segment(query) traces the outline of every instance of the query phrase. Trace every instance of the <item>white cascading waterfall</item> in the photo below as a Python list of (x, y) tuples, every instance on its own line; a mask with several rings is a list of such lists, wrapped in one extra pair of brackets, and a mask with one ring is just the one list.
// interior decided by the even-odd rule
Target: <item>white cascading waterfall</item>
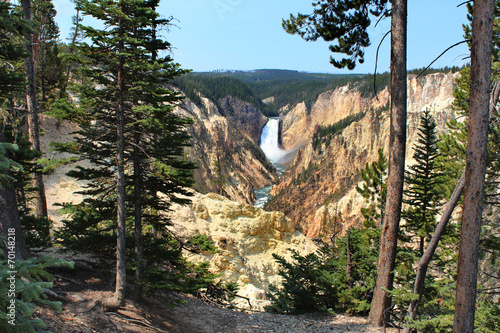
[(267, 123), (262, 130), (261, 138), (261, 142), (260, 146), (269, 161), (276, 163), (279, 163), (281, 159), (287, 155), (287, 151), (279, 148), (279, 118), (269, 118)]
[[(282, 160), (288, 153), (287, 151), (280, 148), (279, 145), (279, 118), (270, 118), (262, 130), (260, 147), (265, 154), (268, 160), (281, 172), (284, 170), (284, 166), (280, 164)], [(262, 208), (268, 200), (270, 190), (272, 185), (255, 190), (256, 199), (254, 206)]]

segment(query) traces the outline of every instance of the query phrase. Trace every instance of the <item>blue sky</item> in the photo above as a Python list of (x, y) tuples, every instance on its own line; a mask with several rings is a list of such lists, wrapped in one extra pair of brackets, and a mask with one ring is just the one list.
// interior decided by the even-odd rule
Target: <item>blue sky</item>
[[(267, 68), (329, 73), (345, 73), (349, 70), (338, 70), (329, 63), (329, 58), (332, 54), (328, 49), (329, 44), (323, 41), (305, 42), (298, 36), (289, 35), (281, 28), (281, 21), (291, 14), (312, 12), (311, 0), (162, 0), (159, 10), (164, 17), (173, 16), (176, 20), (170, 31), (163, 31), (163, 35), (173, 46), (173, 58), (184, 67), (198, 71), (209, 71), (221, 69), (247, 70)], [(463, 40), (462, 24), (467, 23), (465, 6), (457, 7), (464, 0), (408, 0), (408, 69), (424, 67), (448, 47), (457, 42)], [(385, 19), (375, 28), (370, 30), (371, 46), (365, 49), (365, 63), (357, 66), (353, 73), (373, 73), (377, 46), (381, 38), (390, 28), (390, 19)], [(61, 29), (61, 39), (66, 40), (71, 24), (71, 17), (74, 13), (73, 4), (70, 0), (53, 0), (59, 15), (56, 19)], [(466, 62), (467, 49), (464, 44), (450, 51), (433, 65), (433, 67), (460, 66)], [(389, 70), (389, 55), (390, 39), (386, 38), (381, 48), (377, 72), (381, 72)]]

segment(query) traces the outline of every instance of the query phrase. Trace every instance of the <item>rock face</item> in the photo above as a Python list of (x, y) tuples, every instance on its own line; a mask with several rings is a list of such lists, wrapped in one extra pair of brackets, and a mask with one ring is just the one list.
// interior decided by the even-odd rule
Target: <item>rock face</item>
[(190, 126), (189, 131), (192, 136), (192, 147), (187, 148), (185, 153), (186, 158), (196, 163), (198, 167), (195, 171), (195, 188), (201, 193), (216, 192), (238, 202), (251, 203), (255, 200), (254, 190), (272, 184), (277, 178), (276, 171), (266, 159), (259, 147), (260, 133), (267, 120), (252, 104), (228, 96), (218, 101), (221, 110), (210, 100), (202, 98), (204, 105), (200, 107), (186, 98), (176, 110), (180, 115), (193, 118), (194, 124)]
[[(268, 204), (267, 209), (283, 211), (298, 227), (305, 234), (310, 237), (325, 236), (361, 222), (360, 208), (365, 205), (364, 199), (356, 193), (355, 187), (360, 181), (358, 169), (364, 168), (366, 162), (376, 161), (378, 148), (384, 148), (384, 152), (388, 156), (388, 145), (390, 118), (387, 108), (389, 103), (389, 93), (387, 89), (378, 94), (378, 100), (365, 98), (356, 90), (343, 87), (331, 92), (321, 94), (311, 110), (307, 110), (303, 104), (299, 104), (283, 117), (283, 145), (288, 148), (302, 146), (293, 163), (280, 179), (279, 183), (272, 189), (273, 200)], [(412, 145), (417, 139), (417, 132), (421, 111), (428, 108), (438, 124), (438, 131), (443, 131), (447, 120), (454, 116), (451, 105), (456, 74), (430, 74), (417, 79), (413, 74), (408, 77), (407, 163), (412, 163)], [(366, 113), (362, 119), (351, 124), (332, 139), (328, 146), (323, 144), (321, 149), (314, 149), (311, 140), (316, 126), (333, 124), (350, 115), (359, 114), (361, 111)]]
[(305, 103), (300, 103), (290, 110), (282, 119), (282, 143), (285, 149), (289, 149), (306, 144), (313, 134), (314, 128), (318, 125), (327, 125), (335, 123), (348, 116), (362, 112), (367, 110), (371, 107), (378, 108), (387, 103), (388, 97), (387, 90), (379, 94), (380, 102), (370, 99), (362, 98), (360, 92), (348, 86), (343, 86), (332, 91), (328, 91), (321, 94), (312, 106), (310, 110), (308, 110)]
[[(73, 178), (66, 175), (67, 172), (74, 168), (75, 164), (74, 163), (57, 168), (53, 173), (43, 176), (44, 180), (49, 217), (57, 228), (63, 218), (58, 212), (61, 207), (57, 204), (68, 203), (77, 203), (83, 201), (83, 196), (75, 192), (82, 190), (84, 183), (78, 181)], [(77, 126), (67, 121), (59, 123), (55, 119), (42, 114), (40, 117), (40, 126), (43, 130), (44, 134), (40, 138), (41, 150), (45, 153), (44, 157), (51, 159), (60, 159), (70, 157), (68, 153), (58, 153), (51, 150), (49, 145), (52, 141), (60, 143), (73, 141), (73, 132), (77, 130)], [(88, 162), (81, 161), (77, 163), (83, 166)]]
[[(219, 195), (211, 193), (206, 195), (196, 193), (190, 206), (174, 206), (171, 218), (173, 224), (172, 229), (176, 235), (186, 238), (199, 234), (207, 235), (215, 244), (219, 252), (215, 254), (206, 253), (198, 254), (186, 253), (190, 260), (197, 261), (210, 261), (211, 270), (216, 273), (222, 273), (224, 281), (237, 283), (240, 288), (238, 295), (250, 298), (253, 310), (262, 310), (267, 303), (265, 296), (270, 283), (278, 283), (281, 278), (277, 275), (279, 267), (271, 254), (277, 254), (290, 259), (289, 249), (294, 249), (303, 254), (313, 252), (318, 248), (313, 241), (296, 231), (293, 222), (284, 216), (283, 212), (268, 212), (250, 205), (237, 203)], [(236, 299), (235, 302), (242, 307), (249, 308), (248, 303), (245, 299)]]

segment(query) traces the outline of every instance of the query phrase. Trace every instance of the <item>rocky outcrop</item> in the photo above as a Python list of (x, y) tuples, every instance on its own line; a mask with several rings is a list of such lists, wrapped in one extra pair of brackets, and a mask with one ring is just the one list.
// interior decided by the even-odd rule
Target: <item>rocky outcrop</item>
[(192, 146), (185, 150), (186, 158), (196, 163), (198, 168), (194, 172), (196, 190), (203, 193), (216, 192), (238, 202), (251, 203), (255, 200), (254, 190), (272, 184), (277, 178), (276, 171), (266, 159), (259, 147), (260, 133), (267, 120), (252, 104), (228, 96), (217, 101), (222, 110), (209, 100), (202, 97), (203, 106), (198, 106), (186, 98), (176, 110), (180, 115), (193, 118), (194, 124), (189, 126), (189, 131), (192, 137)]
[[(305, 254), (316, 251), (317, 247), (313, 241), (296, 231), (293, 222), (284, 216), (283, 212), (268, 212), (250, 205), (237, 203), (219, 195), (211, 193), (206, 195), (196, 193), (193, 198), (191, 206), (173, 206), (171, 218), (173, 226), (171, 227), (175, 234), (183, 238), (188, 238), (198, 234), (207, 235), (216, 245), (218, 252), (214, 254), (207, 253), (195, 254), (186, 251), (186, 255), (193, 261), (210, 261), (211, 270), (215, 273), (221, 274), (224, 281), (237, 283), (239, 287), (238, 295), (250, 298), (251, 305), (253, 310), (262, 310), (267, 303), (265, 295), (269, 285), (281, 282), (278, 273), (279, 267), (272, 255), (277, 254), (286, 258), (290, 258), (290, 250), (293, 249)], [(244, 299), (237, 299), (234, 300), (240, 307), (249, 308), (248, 302)]]
[[(298, 227), (305, 234), (311, 237), (325, 236), (361, 222), (360, 208), (364, 206), (364, 200), (356, 192), (355, 187), (360, 181), (358, 170), (377, 158), (377, 150), (382, 147), (387, 155), (390, 119), (387, 107), (390, 98), (387, 89), (378, 94), (378, 100), (365, 98), (355, 89), (344, 87), (331, 92), (323, 93), (309, 111), (300, 103), (283, 118), (283, 144), (287, 147), (302, 146), (293, 163), (282, 176), (279, 182), (272, 190), (273, 200), (268, 204), (267, 209), (283, 211)], [(412, 163), (412, 145), (417, 139), (417, 131), (421, 111), (428, 108), (438, 124), (438, 130), (443, 131), (447, 120), (454, 116), (451, 105), (456, 74), (430, 74), (417, 79), (413, 74), (408, 79), (407, 163)], [(332, 139), (328, 146), (324, 143), (320, 149), (314, 149), (311, 143), (311, 138), (316, 126), (334, 124), (345, 117), (365, 111), (365, 117), (351, 124)]]

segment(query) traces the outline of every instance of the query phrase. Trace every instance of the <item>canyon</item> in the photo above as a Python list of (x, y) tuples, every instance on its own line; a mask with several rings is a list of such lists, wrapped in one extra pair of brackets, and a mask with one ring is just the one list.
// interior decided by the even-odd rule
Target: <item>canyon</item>
[(187, 98), (176, 108), (176, 112), (182, 116), (192, 118), (195, 123), (187, 129), (192, 138), (192, 146), (185, 149), (185, 158), (196, 163), (197, 167), (194, 173), (196, 191), (204, 193), (214, 192), (239, 202), (250, 203), (255, 201), (254, 189), (270, 185), (278, 180), (276, 171), (266, 159), (259, 147), (261, 129), (267, 121), (266, 117), (250, 103), (228, 96), (218, 101), (219, 108), (213, 101), (202, 97), (203, 106), (198, 106)]
[[(291, 149), (297, 146), (301, 147), (294, 160), (271, 191), (273, 198), (266, 209), (283, 211), (306, 236), (327, 238), (331, 234), (344, 231), (350, 226), (360, 227), (361, 223), (361, 208), (365, 205), (365, 201), (356, 191), (356, 185), (360, 182), (359, 171), (369, 162), (375, 161), (378, 156), (377, 150), (382, 147), (387, 156), (390, 120), (389, 109), (389, 92), (387, 88), (378, 93), (378, 98), (366, 98), (354, 87), (346, 86), (321, 94), (309, 110), (303, 102), (297, 105), (282, 118), (282, 140), (284, 148)], [(429, 109), (438, 126), (438, 134), (446, 129), (446, 122), (455, 116), (452, 106), (454, 85), (458, 74), (446, 73), (438, 73), (418, 77), (414, 75), (408, 75), (408, 107), (406, 164), (412, 164), (412, 146), (416, 141), (421, 111)], [(361, 119), (352, 123), (332, 138), (328, 145), (323, 143), (320, 149), (314, 149), (311, 138), (318, 126), (332, 125), (350, 116), (365, 113)]]
[[(194, 172), (195, 186), (191, 205), (185, 206), (174, 205), (170, 216), (172, 223), (171, 229), (183, 242), (198, 234), (206, 235), (216, 245), (217, 253), (186, 254), (190, 261), (210, 261), (212, 271), (221, 275), (225, 281), (239, 285), (239, 294), (250, 300), (250, 306), (245, 298), (238, 299), (238, 306), (261, 310), (267, 303), (265, 295), (269, 285), (279, 283), (278, 266), (272, 255), (277, 254), (289, 258), (291, 248), (303, 254), (315, 251), (322, 240), (328, 241), (332, 235), (342, 233), (349, 226), (361, 226), (361, 208), (366, 204), (355, 188), (360, 181), (358, 170), (377, 158), (377, 150), (382, 147), (387, 154), (389, 130), (389, 92), (387, 88), (380, 91), (377, 97), (364, 94), (354, 83), (323, 92), (310, 104), (303, 102), (286, 107), (287, 112), (279, 118), (280, 147), (296, 153), (281, 177), (259, 147), (262, 129), (269, 120), (253, 103), (229, 95), (214, 101), (200, 94), (201, 104), (186, 98), (174, 111), (194, 120), (187, 130), (192, 137), (191, 146), (185, 150), (184, 158), (196, 163), (198, 167)], [(412, 144), (416, 141), (420, 112), (428, 108), (438, 124), (439, 131), (445, 131), (446, 121), (456, 116), (452, 108), (454, 82), (458, 74), (439, 73), (419, 77), (408, 75), (408, 130), (407, 163), (412, 164)], [(81, 161), (57, 169), (45, 178), (50, 216), (57, 228), (66, 217), (58, 213), (60, 202), (80, 202), (83, 197), (77, 193), (84, 185), (65, 175), (71, 168), (88, 162)], [(42, 126), (45, 134), (42, 138), (42, 146), (47, 158), (61, 158), (69, 156), (50, 151), (49, 141), (63, 142), (71, 140), (75, 126), (67, 122), (59, 123), (47, 116), (42, 116)], [(353, 119), (346, 127), (326, 141), (313, 145), (313, 137), (319, 128), (338, 123), (346, 119)], [(271, 192), (272, 198), (264, 210), (251, 205), (255, 200), (255, 189), (273, 185)]]

